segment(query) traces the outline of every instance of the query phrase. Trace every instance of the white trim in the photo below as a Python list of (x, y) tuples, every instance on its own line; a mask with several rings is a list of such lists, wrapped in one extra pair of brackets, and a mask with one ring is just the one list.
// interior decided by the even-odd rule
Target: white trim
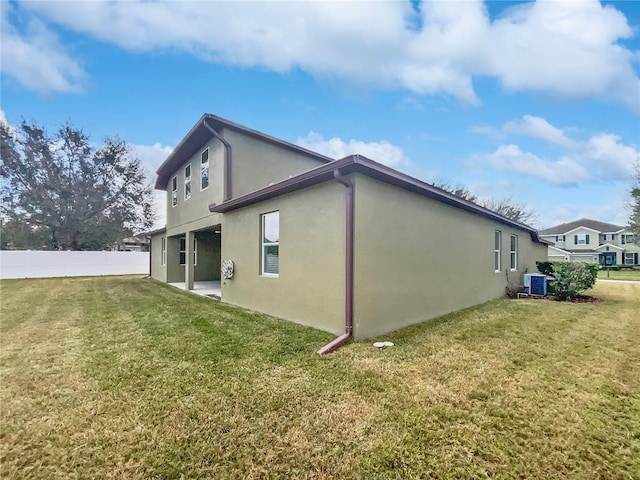
[(581, 229), (588, 230), (594, 232), (598, 234), (603, 233), (599, 231), (588, 227), (582, 226), (580, 226), (573, 229), (568, 231), (569, 232), (564, 233), (564, 235), (570, 235), (572, 231), (573, 232)]
[[(261, 247), (260, 254), (260, 275), (262, 276), (275, 278), (279, 277), (279, 210), (270, 212), (264, 213), (260, 215), (260, 243)], [(277, 214), (278, 222), (278, 238), (277, 242), (265, 242), (265, 221), (268, 216), (273, 214)], [(278, 273), (269, 272), (265, 272), (265, 247), (272, 247), (277, 245), (278, 249)]]
[[(512, 234), (510, 236), (510, 270), (513, 271), (517, 271), (518, 267), (518, 235)], [(512, 240), (515, 239), (515, 249), (512, 249)], [(514, 257), (512, 260), (512, 255), (514, 255)]]
[(572, 253), (568, 251), (551, 245), (548, 246), (549, 249), (553, 249), (559, 252), (564, 255), (569, 255)]
[(166, 247), (167, 243), (166, 241), (166, 237), (161, 237), (161, 265), (164, 266), (166, 265)]
[[(494, 230), (494, 273), (501, 273), (501, 261), (502, 239), (502, 231), (498, 230)], [(498, 244), (496, 249), (496, 239)]]
[(616, 245), (610, 244), (611, 243), (606, 243), (594, 248), (594, 250), (598, 250), (605, 247), (609, 247), (617, 249), (621, 251), (624, 251), (625, 249)]

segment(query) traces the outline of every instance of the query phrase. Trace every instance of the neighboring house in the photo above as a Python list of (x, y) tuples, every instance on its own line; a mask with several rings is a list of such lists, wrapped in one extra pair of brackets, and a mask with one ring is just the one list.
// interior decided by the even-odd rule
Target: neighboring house
[(583, 262), (598, 263), (603, 266), (620, 265), (639, 265), (640, 246), (636, 244), (634, 236), (626, 227), (587, 219), (580, 219), (572, 222), (558, 225), (538, 232), (541, 238), (553, 244), (548, 248), (548, 260), (576, 261)]
[(149, 239), (143, 236), (136, 236), (134, 237), (128, 237), (122, 240), (122, 241), (117, 247), (118, 252), (119, 251), (144, 252), (148, 252), (150, 243)]
[[(158, 169), (156, 187), (167, 191), (167, 228), (148, 233), (152, 240), (152, 277), (165, 282), (183, 282), (189, 290), (200, 280), (220, 281), (220, 300), (338, 334), (346, 332), (321, 351), (329, 351), (351, 335), (357, 338), (371, 337), (502, 296), (508, 284), (522, 285), (525, 272), (537, 272), (535, 262), (546, 258), (547, 244), (539, 240), (536, 230), (356, 154), (337, 161), (211, 115), (204, 115)], [(228, 268), (233, 261), (233, 278), (221, 278), (221, 264)]]

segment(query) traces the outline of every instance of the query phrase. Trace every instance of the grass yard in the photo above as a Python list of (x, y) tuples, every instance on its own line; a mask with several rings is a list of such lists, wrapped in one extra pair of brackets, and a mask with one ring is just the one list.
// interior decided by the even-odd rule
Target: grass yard
[(314, 352), (333, 337), (328, 334), (185, 293), (147, 279), (107, 277), (96, 278), (1, 281), (0, 477), (41, 479), (130, 478), (287, 478), (585, 478), (640, 479), (640, 284), (599, 283), (593, 291), (604, 303), (579, 304), (537, 300), (498, 300), (384, 337), (397, 345), (380, 353), (368, 341), (349, 345), (324, 358)]
[(640, 281), (640, 270), (626, 270), (614, 271), (598, 270), (598, 278), (602, 279), (621, 280), (627, 280)]

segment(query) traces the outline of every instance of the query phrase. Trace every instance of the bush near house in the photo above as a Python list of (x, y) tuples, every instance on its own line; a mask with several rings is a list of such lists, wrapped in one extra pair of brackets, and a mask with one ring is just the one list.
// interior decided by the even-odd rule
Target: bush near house
[(548, 261), (538, 261), (536, 264), (539, 272), (552, 277), (555, 279), (549, 284), (549, 291), (555, 295), (557, 299), (564, 300), (568, 300), (576, 298), (580, 293), (594, 286), (598, 275), (598, 265), (578, 262)]

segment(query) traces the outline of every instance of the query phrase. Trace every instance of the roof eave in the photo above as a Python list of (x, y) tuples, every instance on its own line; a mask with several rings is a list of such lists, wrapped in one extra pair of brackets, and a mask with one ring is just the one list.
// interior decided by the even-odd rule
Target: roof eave
[(359, 155), (354, 155), (325, 164), (296, 176), (233, 199), (218, 205), (214, 204), (208, 205), (211, 213), (224, 213), (318, 184), (332, 179), (334, 170), (339, 169), (342, 174), (361, 173), (376, 179), (435, 200), (470, 212), (509, 226), (528, 232), (534, 242), (547, 245), (551, 243), (540, 239), (536, 230), (529, 226), (512, 220), (490, 210), (456, 196), (439, 188), (426, 183)]
[(288, 150), (297, 152), (313, 158), (321, 162), (328, 163), (334, 160), (329, 157), (252, 129), (243, 126), (212, 114), (204, 114), (169, 155), (156, 171), (157, 176), (154, 189), (166, 190), (169, 181), (181, 165), (194, 155), (207, 142), (214, 136), (204, 125), (204, 120), (209, 120), (218, 132), (225, 128), (235, 130)]

